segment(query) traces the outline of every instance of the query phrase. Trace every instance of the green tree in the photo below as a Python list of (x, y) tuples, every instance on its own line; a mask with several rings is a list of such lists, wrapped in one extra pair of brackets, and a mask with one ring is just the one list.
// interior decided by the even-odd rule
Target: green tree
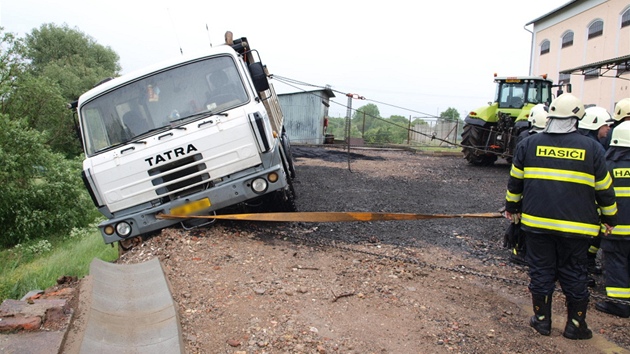
[(22, 39), (0, 28), (0, 127), (0, 210), (0, 246), (9, 246), (35, 238), (48, 238), (64, 234), (74, 227), (84, 226), (93, 221), (97, 213), (80, 179), (81, 162), (77, 159), (67, 159), (62, 155), (51, 151), (48, 142), (54, 130), (53, 126), (64, 108), (66, 100), (60, 94), (58, 85), (47, 77), (35, 75), (25, 57), (26, 48)]
[(9, 102), (14, 92), (19, 86), (17, 80), (25, 71), (27, 67), (27, 63), (24, 59), (24, 54), (25, 50), (22, 39), (17, 38), (13, 33), (6, 33), (0, 26), (0, 112), (5, 112)]
[(372, 128), (364, 133), (364, 141), (369, 144), (384, 144), (393, 143), (394, 135), (391, 127), (378, 127), (376, 128)]
[(364, 132), (374, 127), (374, 124), (377, 123), (380, 118), (380, 113), (377, 106), (374, 104), (368, 104), (358, 108), (354, 113), (352, 117), (352, 125), (357, 127), (360, 132)]
[(45, 133), (47, 143), (58, 151), (71, 151), (70, 155), (76, 155), (80, 150), (80, 145), (71, 125), (66, 124), (67, 117), (70, 113), (66, 108), (67, 100), (62, 97), (58, 85), (47, 77), (35, 75), (26, 57), (27, 48), (24, 44), (24, 40), (16, 37), (11, 33), (4, 33), (0, 27), (0, 90), (1, 94), (0, 107), (0, 113), (6, 114), (11, 117), (19, 117), (25, 119), (29, 126)]
[(450, 107), (448, 109), (440, 114), (440, 118), (447, 121), (457, 121), (460, 119), (460, 115), (458, 111), (454, 108)]
[(406, 117), (398, 115), (394, 115), (387, 119), (386, 121), (390, 127), (391, 135), (391, 139), (390, 143), (400, 144), (406, 142), (408, 137), (409, 121)]
[(120, 69), (118, 54), (110, 48), (99, 44), (91, 37), (76, 29), (69, 28), (66, 24), (59, 26), (52, 24), (42, 24), (39, 29), (33, 29), (31, 33), (26, 36), (25, 43), (27, 47), (26, 57), (31, 60), (32, 70), (36, 73), (50, 78), (58, 84), (64, 98), (70, 101), (76, 99), (84, 92), (88, 90), (104, 78), (118, 76)]
[(96, 211), (82, 183), (78, 173), (81, 163), (78, 159), (68, 160), (63, 155), (50, 151), (44, 143), (44, 134), (30, 128), (25, 120), (12, 118), (0, 113), (0, 124), (3, 128), (0, 132), (0, 226), (3, 230), (0, 234), (0, 246), (9, 247), (22, 242), (38, 238), (49, 238), (66, 234), (74, 227), (84, 227), (96, 218)]
[(105, 78), (118, 76), (120, 70), (119, 57), (111, 48), (100, 45), (92, 38), (77, 29), (72, 29), (65, 25), (44, 24), (38, 29), (34, 29), (24, 40), (25, 49), (22, 56), (30, 62), (28, 69), (29, 75), (23, 75), (19, 78), (20, 84), (14, 95), (12, 110), (8, 113), (26, 118), (31, 127), (46, 133), (46, 141), (54, 151), (62, 152), (69, 157), (81, 154), (81, 146), (76, 131), (76, 124), (73, 113), (66, 108), (68, 102), (74, 101), (83, 93)]
[[(335, 139), (345, 139), (346, 135), (346, 126), (347, 122), (346, 118), (330, 118), (329, 116), (329, 121), (328, 134), (332, 134), (335, 135)], [(353, 138), (362, 136), (358, 126), (351, 121), (351, 134), (350, 134)]]
[(77, 156), (81, 150), (80, 142), (74, 128), (72, 113), (66, 108), (67, 102), (61, 95), (59, 87), (50, 79), (44, 76), (35, 76), (30, 72), (24, 72), (13, 80), (17, 85), (11, 94), (4, 101), (2, 112), (12, 117), (19, 117), (25, 120), (30, 127), (42, 132), (46, 144), (56, 151), (61, 152), (68, 156)]
[(428, 125), (428, 124), (425, 120), (418, 118), (414, 118), (412, 121), (411, 125), (413, 126), (418, 125)]

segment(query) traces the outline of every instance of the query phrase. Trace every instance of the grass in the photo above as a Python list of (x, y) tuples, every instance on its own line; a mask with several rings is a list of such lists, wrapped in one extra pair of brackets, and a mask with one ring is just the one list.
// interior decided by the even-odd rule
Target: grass
[(0, 300), (9, 299), (19, 299), (31, 290), (43, 290), (56, 284), (56, 279), (62, 275), (74, 276), (81, 278), (89, 273), (89, 265), (94, 258), (110, 261), (116, 260), (118, 256), (117, 248), (105, 244), (99, 232), (95, 231), (87, 232), (83, 231), (52, 244), (46, 240), (39, 240), (27, 245), (20, 245), (10, 249), (0, 250), (0, 257)]

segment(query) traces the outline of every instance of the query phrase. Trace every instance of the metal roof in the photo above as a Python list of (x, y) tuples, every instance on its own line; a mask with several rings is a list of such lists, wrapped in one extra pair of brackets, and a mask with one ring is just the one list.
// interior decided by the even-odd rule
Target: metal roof
[(291, 95), (308, 93), (311, 94), (322, 92), (324, 92), (329, 98), (336, 97), (332, 89), (328, 88), (319, 88), (321, 89), (307, 90), (303, 90), (294, 92), (280, 93), (277, 95)]
[(582, 1), (583, 0), (572, 0), (565, 4), (531, 21), (526, 24), (525, 26), (538, 22), (548, 17), (565, 8), (566, 8), (575, 3)]
[[(592, 74), (594, 69), (598, 69), (598, 75), (604, 77), (613, 77), (618, 78), (622, 75), (630, 73), (630, 55), (626, 55), (624, 56), (618, 57), (605, 60), (584, 65), (570, 69), (560, 71), (560, 74), (579, 74), (581, 75)], [(606, 74), (611, 70), (616, 70), (615, 76), (607, 76)]]

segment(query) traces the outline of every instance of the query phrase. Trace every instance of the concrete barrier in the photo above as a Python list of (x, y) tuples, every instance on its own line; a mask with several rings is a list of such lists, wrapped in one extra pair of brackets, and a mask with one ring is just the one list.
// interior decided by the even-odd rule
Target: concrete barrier
[(155, 258), (144, 263), (128, 265), (112, 264), (95, 258), (90, 265), (90, 274), (92, 278), (92, 296), (87, 318), (87, 323), (80, 347), (80, 353), (90, 354), (99, 353), (148, 353), (184, 353), (181, 327), (176, 306), (159, 259)]

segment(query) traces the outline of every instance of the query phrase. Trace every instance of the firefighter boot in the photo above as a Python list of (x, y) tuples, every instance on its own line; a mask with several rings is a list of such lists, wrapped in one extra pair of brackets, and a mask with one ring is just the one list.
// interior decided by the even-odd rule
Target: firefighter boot
[(595, 304), (595, 308), (599, 311), (613, 315), (623, 318), (630, 318), (630, 304), (623, 304), (610, 301), (602, 301), (604, 302), (599, 302)]
[(534, 314), (530, 319), (530, 326), (532, 327), (539, 333), (546, 336), (549, 336), (551, 331), (551, 296), (541, 295), (532, 294), (532, 298)]
[(567, 322), (563, 334), (563, 336), (569, 339), (575, 340), (588, 339), (592, 338), (592, 332), (588, 327), (585, 320), (589, 298), (577, 301), (572, 299), (571, 300), (567, 299), (567, 312), (568, 310)]

